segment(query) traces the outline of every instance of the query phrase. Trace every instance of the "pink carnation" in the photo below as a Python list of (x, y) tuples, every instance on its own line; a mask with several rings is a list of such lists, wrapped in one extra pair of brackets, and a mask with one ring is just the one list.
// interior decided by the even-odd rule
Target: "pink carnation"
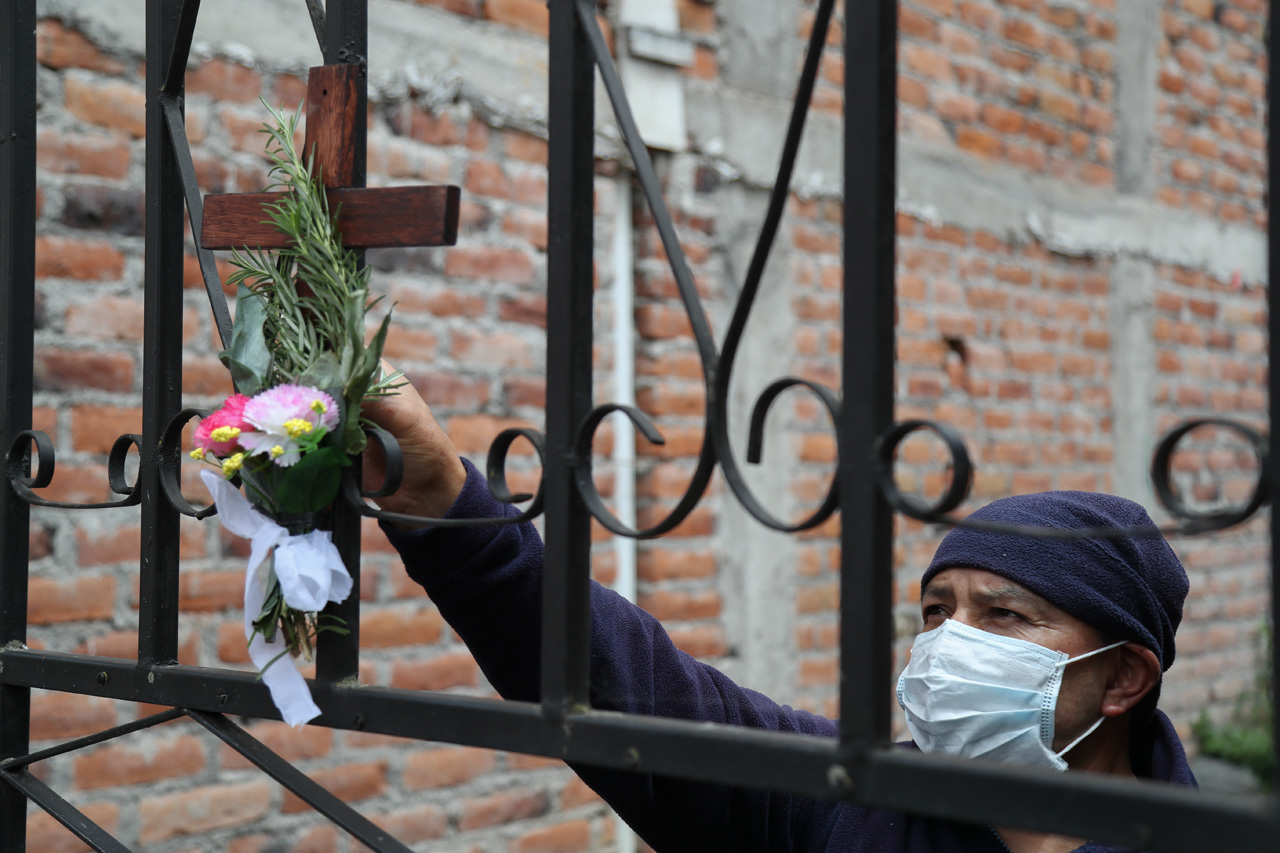
[(301, 449), (296, 439), (303, 434), (296, 429), (301, 421), (307, 435), (319, 429), (330, 430), (337, 425), (339, 416), (338, 407), (331, 396), (315, 388), (290, 384), (271, 388), (256, 395), (249, 401), (244, 410), (244, 419), (258, 431), (246, 434), (241, 443), (246, 453), (250, 455), (267, 454), (278, 466), (287, 467), (301, 459)]
[(238, 437), (227, 441), (213, 441), (211, 433), (220, 427), (229, 427), (247, 433), (254, 428), (244, 419), (244, 409), (250, 399), (241, 394), (234, 394), (226, 399), (220, 408), (202, 420), (194, 435), (193, 441), (196, 446), (219, 457), (228, 456), (238, 451), (240, 442)]

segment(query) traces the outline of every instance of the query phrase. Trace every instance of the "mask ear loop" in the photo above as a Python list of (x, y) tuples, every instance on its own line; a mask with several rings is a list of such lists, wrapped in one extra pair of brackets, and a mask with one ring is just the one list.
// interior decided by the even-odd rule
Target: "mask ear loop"
[(1100, 717), (1097, 721), (1082, 734), (1063, 749), (1056, 753), (1057, 758), (1062, 758), (1068, 752), (1097, 730), (1105, 720), (1105, 717)]
[(1131, 641), (1120, 641), (1086, 653), (1080, 655), (1076, 657), (1066, 659), (1055, 664), (1055, 667), (1062, 668), (1069, 664), (1077, 662), (1102, 653), (1112, 649), (1127, 645)]
[[(1128, 644), (1130, 641), (1120, 641), (1060, 662), (1054, 666), (1061, 668), (1068, 664), (1076, 662)], [(1060, 758), (1096, 731), (1104, 723), (1105, 717), (1100, 718), (1082, 734), (1055, 755)]]

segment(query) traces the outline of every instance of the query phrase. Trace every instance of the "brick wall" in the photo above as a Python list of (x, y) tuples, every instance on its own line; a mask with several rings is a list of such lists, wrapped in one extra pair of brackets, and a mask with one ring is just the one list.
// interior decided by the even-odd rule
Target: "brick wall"
[[(1055, 488), (1112, 490), (1143, 497), (1142, 466), (1158, 433), (1191, 414), (1218, 413), (1261, 425), (1265, 417), (1265, 283), (1261, 274), (1264, 3), (1139, 0), (1152, 8), (1150, 110), (1135, 134), (1118, 131), (1135, 38), (1115, 0), (905, 0), (901, 3), (898, 416), (942, 419), (962, 430), (978, 468), (971, 508), (1005, 494)], [(481, 459), (500, 429), (541, 422), (545, 394), (546, 140), (527, 97), (481, 89), (485, 81), (400, 67), (374, 70), (369, 123), (369, 184), (453, 183), (463, 187), (461, 237), (456, 248), (371, 251), (375, 287), (397, 305), (387, 354), (412, 376), (463, 453)], [(60, 458), (49, 496), (62, 500), (107, 499), (106, 456), (116, 435), (140, 431), (143, 107), (140, 46), (81, 13), (41, 20), (35, 427), (53, 436)], [(678, 645), (790, 704), (835, 713), (839, 516), (798, 538), (744, 541), (735, 502), (717, 476), (701, 506), (670, 536), (639, 546), (639, 602), (665, 622)], [(406, 842), (427, 850), (564, 851), (608, 848), (615, 828), (601, 803), (559, 762), (447, 745), (257, 722), (250, 731)], [(353, 850), (353, 845), (238, 758), (189, 726), (174, 725), (41, 765), (41, 776), (133, 847), (151, 850)], [(32, 523), (31, 646), (132, 658), (136, 647), (138, 519), (133, 509), (80, 514), (35, 510)], [(638, 442), (639, 523), (659, 521), (683, 494), (703, 440), (703, 372), (650, 212), (637, 194), (633, 205), (637, 398), (668, 439), (661, 448)], [(1194, 583), (1177, 664), (1166, 681), (1164, 705), (1184, 732), (1202, 708), (1222, 715), (1251, 677), (1267, 597), (1265, 524), (1258, 522), (1211, 541), (1176, 541)], [(774, 353), (744, 353), (739, 384), (747, 397), (789, 372), (839, 388), (842, 204), (836, 182), (809, 182), (793, 195), (765, 289), (782, 296), (756, 312), (751, 329), (785, 344)], [(753, 140), (724, 117), (718, 136), (692, 120), (689, 151), (656, 157), (679, 236), (717, 336), (725, 330), (765, 189), (751, 170)], [(256, 191), (264, 182), (258, 97), (295, 106), (305, 90), (298, 67), (197, 32), (208, 41), (188, 70), (187, 123), (202, 191)], [(491, 693), (471, 658), (371, 524), (362, 569), (362, 682), (487, 696)], [(181, 662), (246, 668), (240, 613), (244, 544), (220, 534), (215, 523), (182, 522)], [(782, 488), (760, 494), (773, 511), (798, 516), (823, 498), (836, 453), (828, 417), (812, 398), (795, 393), (771, 416), (768, 465), (787, 473)], [(542, 49), (547, 11), (535, 0), (402, 0), (403, 21), (463, 29), (469, 39)], [(728, 4), (679, 0), (680, 27), (696, 48), (684, 75), (692, 106), (742, 91)], [(210, 406), (229, 390), (194, 257), (184, 274), (184, 403)], [(609, 400), (612, 224), (624, 166), (606, 157), (597, 162), (597, 400)], [(1180, 485), (1205, 504), (1238, 497), (1251, 481), (1251, 463), (1223, 436), (1203, 435), (1178, 459)], [(89, 733), (154, 710), (80, 696), (36, 693), (33, 738), (39, 743)], [(918, 628), (918, 580), (939, 533), (900, 518), (894, 559), (899, 652)], [(815, 101), (814, 146), (839, 132), (843, 15), (837, 15)], [(904, 446), (898, 476), (903, 487), (935, 494), (946, 474), (938, 448), (922, 440)], [(779, 44), (807, 39), (815, 2), (791, 0)], [(31, 849), (78, 849), (67, 833), (33, 812)], [(597, 525), (593, 572), (608, 584), (617, 572), (609, 539)], [(519, 446), (510, 466), (516, 489), (536, 481), (536, 458)], [(1116, 168), (1127, 157), (1150, 179), (1138, 191), (1119, 185)], [(760, 109), (786, 109), (783, 99), (754, 94)], [(613, 472), (602, 463), (597, 481), (610, 500)], [(607, 426), (596, 444), (603, 461), (613, 442)]]

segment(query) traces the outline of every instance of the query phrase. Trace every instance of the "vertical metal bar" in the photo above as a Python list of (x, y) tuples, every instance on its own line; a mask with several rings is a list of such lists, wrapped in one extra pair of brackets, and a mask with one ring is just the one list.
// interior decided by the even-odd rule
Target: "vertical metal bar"
[[(353, 579), (353, 590), (345, 602), (329, 605), (325, 612), (343, 620), (350, 633), (346, 635), (330, 632), (321, 633), (317, 642), (317, 680), (335, 683), (358, 679), (359, 659), (361, 520), (356, 510), (342, 500), (335, 502), (333, 539)], [(326, 5), (324, 54), (326, 64), (354, 64), (362, 70), (356, 87), (356, 132), (353, 139), (354, 159), (351, 186), (362, 187), (366, 186), (367, 118), (367, 0), (328, 0)]]
[[(1268, 167), (1268, 224), (1268, 292), (1269, 372), (1268, 378), (1270, 431), (1274, 433), (1280, 421), (1280, 371), (1277, 367), (1280, 357), (1280, 302), (1276, 294), (1276, 283), (1280, 281), (1280, 222), (1271, 203), (1280, 170), (1280, 137), (1268, 123), (1267, 159)], [(1276, 507), (1276, 490), (1280, 488), (1280, 453), (1271, 447), (1266, 463), (1268, 470), (1260, 473), (1269, 479), (1273, 505), (1270, 513), (1271, 559), (1271, 673), (1272, 709), (1280, 707), (1280, 644), (1275, 635), (1280, 622), (1280, 558), (1276, 543), (1280, 541), (1280, 513)], [(1268, 116), (1275, 116), (1280, 103), (1280, 73), (1274, 60), (1268, 63)], [(1276, 757), (1273, 770), (1273, 790), (1280, 791), (1280, 715), (1272, 711), (1273, 747)], [(1273, 18), (1269, 23), (1267, 37), (1269, 58), (1278, 56), (1273, 51), (1280, 49), (1280, 29)], [(1276, 819), (1280, 822), (1280, 797), (1274, 797)]]
[[(32, 426), (36, 171), (36, 13), (34, 0), (12, 0), (0, 5), (0, 289), (0, 417), (0, 438), (6, 451), (12, 436)], [(0, 645), (25, 641), (27, 623), (29, 540), (29, 506), (5, 483), (0, 483)], [(0, 759), (24, 755), (29, 749), (30, 689), (0, 684)], [(25, 849), (26, 795), (10, 785), (0, 785), (0, 852), (19, 853)]]
[(550, 239), (548, 252), (547, 401), (546, 425), (547, 447), (544, 491), (546, 498), (546, 555), (544, 572), (541, 682), (543, 713), (554, 720), (588, 704), (590, 621), (588, 593), (590, 516), (573, 483), (573, 436), (590, 409), (592, 392), (593, 277), (592, 272), (593, 237), (594, 75), (587, 39), (575, 16), (574, 0), (550, 0), (550, 19), (548, 213)]
[[(143, 446), (138, 484), (141, 494), (142, 539), (140, 564), (139, 665), (176, 663), (178, 642), (178, 608), (179, 514), (164, 497), (160, 480), (159, 444), (163, 428), (181, 408), (182, 345), (183, 197), (181, 179), (162, 103), (162, 92), (177, 35), (182, 6), (166, 0), (147, 0), (146, 195), (143, 376)], [(167, 94), (181, 106), (183, 87), (179, 78)]]
[(846, 26), (844, 244), (844, 304), (843, 409), (838, 431), (840, 454), (838, 476), (842, 507), (841, 670), (840, 714), (842, 743), (856, 754), (888, 740), (890, 733), (889, 687), (892, 640), (892, 513), (875, 486), (871, 470), (871, 443), (894, 421), (894, 323), (896, 4), (893, 0), (869, 0), (849, 9), (850, 21), (856, 17), (858, 26)]

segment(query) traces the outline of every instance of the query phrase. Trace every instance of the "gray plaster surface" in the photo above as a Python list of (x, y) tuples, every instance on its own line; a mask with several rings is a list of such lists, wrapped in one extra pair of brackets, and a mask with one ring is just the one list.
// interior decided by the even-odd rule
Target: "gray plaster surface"
[[(369, 74), (372, 98), (396, 98), (412, 94), (426, 106), (439, 106), (461, 98), (492, 123), (546, 134), (548, 57), (545, 45), (525, 34), (401, 0), (369, 0)], [(304, 4), (298, 0), (211, 0), (203, 4), (193, 43), (193, 61), (220, 55), (269, 71), (297, 73), (323, 62)], [(142, 0), (38, 0), (39, 16), (56, 16), (73, 23), (97, 41), (140, 56), (145, 53), (145, 8)], [(597, 124), (604, 154), (616, 150), (606, 142), (617, 137), (613, 115), (602, 86), (597, 86)]]
[[(739, 654), (727, 668), (739, 683), (772, 696), (791, 696), (796, 678), (795, 616), (797, 539), (766, 528), (749, 515), (724, 482), (717, 545), (728, 637)], [(797, 446), (784, 426), (793, 408), (786, 398), (776, 404), (767, 422), (762, 465), (749, 465), (745, 460), (748, 426), (755, 402), (764, 387), (790, 373), (796, 322), (786, 281), (791, 264), (785, 241), (780, 239), (763, 281), (734, 367), (729, 400), (730, 432), (740, 469), (757, 500), (773, 515), (790, 520), (798, 509), (789, 489), (798, 460)], [(736, 303), (767, 201), (767, 193), (732, 184), (721, 191), (721, 234), (726, 246), (724, 261), (730, 303)], [(716, 324), (720, 341), (729, 320)]]
[(1164, 32), (1153, 23), (1159, 20), (1164, 5), (1158, 0), (1127, 0), (1116, 7), (1117, 27), (1116, 156), (1116, 188), (1123, 193), (1150, 195), (1154, 185), (1153, 154), (1156, 148), (1155, 125), (1159, 57), (1158, 50)]
[(1115, 489), (1118, 494), (1153, 510), (1155, 503), (1148, 467), (1156, 437), (1156, 415), (1152, 403), (1155, 384), (1156, 348), (1152, 333), (1153, 302), (1155, 287), (1155, 272), (1150, 263), (1128, 256), (1117, 259), (1113, 269), (1110, 310), (1112, 371), (1113, 427), (1115, 446)]

